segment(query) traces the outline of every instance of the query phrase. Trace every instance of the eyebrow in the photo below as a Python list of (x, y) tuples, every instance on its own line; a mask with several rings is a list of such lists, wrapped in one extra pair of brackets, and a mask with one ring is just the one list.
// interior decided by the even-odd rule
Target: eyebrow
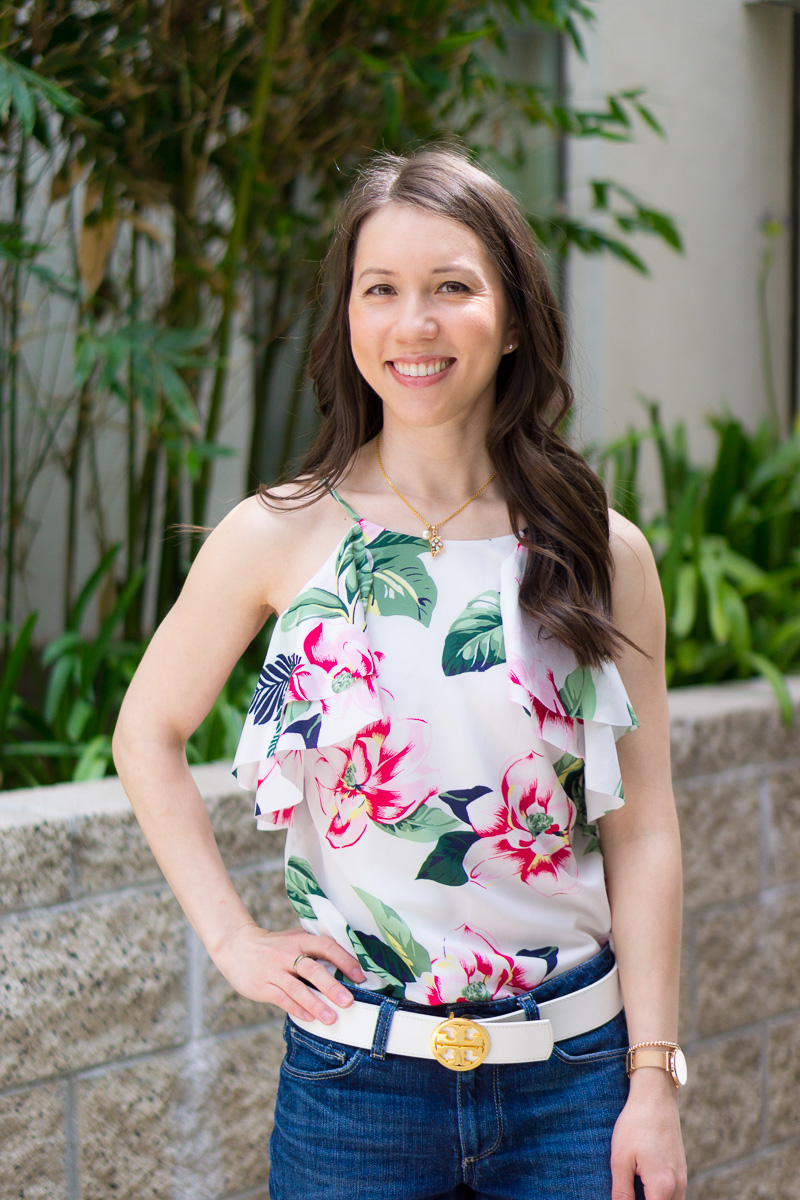
[[(431, 274), (445, 274), (467, 272), (477, 274), (475, 269), (465, 264), (454, 263), (436, 267), (431, 270)], [(364, 269), (359, 275), (356, 280), (356, 284), (366, 275), (372, 274), (393, 277), (398, 273), (386, 268), (378, 268), (370, 267)]]

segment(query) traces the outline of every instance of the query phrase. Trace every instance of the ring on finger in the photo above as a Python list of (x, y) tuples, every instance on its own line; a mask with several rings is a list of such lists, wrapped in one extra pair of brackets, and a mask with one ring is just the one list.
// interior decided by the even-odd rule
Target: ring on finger
[(292, 966), (292, 971), (296, 972), (297, 966), (300, 960), (306, 957), (312, 957), (305, 953), (300, 953), (295, 959)]

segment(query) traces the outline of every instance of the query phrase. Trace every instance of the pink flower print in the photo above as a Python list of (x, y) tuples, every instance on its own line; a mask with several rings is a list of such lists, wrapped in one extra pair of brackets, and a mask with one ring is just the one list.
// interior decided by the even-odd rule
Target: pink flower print
[(533, 753), (511, 762), (503, 776), (500, 795), (490, 792), (472, 802), (467, 810), (470, 823), (481, 838), (469, 848), (464, 860), (464, 866), (472, 880), (481, 886), (488, 886), (514, 875), (530, 887), (549, 896), (579, 889), (576, 861), (571, 846), (571, 833), (577, 810), (561, 787), (546, 788), (539, 779), (535, 759), (543, 757)]
[(340, 848), (352, 845), (362, 837), (370, 820), (380, 824), (393, 824), (413, 812), (438, 791), (438, 773), (424, 765), (430, 740), (427, 723), (418, 719), (389, 719), (385, 717), (361, 729), (349, 747), (328, 747), (319, 753), (314, 769), (322, 810), (330, 822), (326, 835), (331, 847)]
[(328, 621), (319, 623), (308, 633), (303, 643), (303, 658), (293, 670), (287, 691), (288, 701), (320, 701), (323, 713), (327, 711), (331, 697), (346, 692), (356, 681), (365, 681), (371, 697), (375, 695), (374, 679), (378, 672), (378, 662), (382, 656), (381, 652), (373, 653), (363, 632), (346, 623)]
[(363, 533), (365, 544), (368, 544), (376, 539), (380, 534), (385, 532), (385, 528), (363, 518), (359, 520), (359, 524)]
[(540, 736), (545, 740), (554, 740), (557, 746), (562, 746), (563, 739), (556, 735), (563, 732), (573, 734), (575, 722), (567, 713), (556, 686), (552, 669), (534, 657), (530, 667), (520, 656), (509, 656), (507, 666), (509, 680), (514, 687), (522, 689), (527, 698), (527, 704), (538, 722)]
[(406, 999), (425, 1004), (448, 1004), (486, 1001), (527, 991), (541, 983), (547, 971), (545, 960), (529, 959), (523, 966), (491, 944), (486, 936), (470, 928), (465, 924), (444, 940), (442, 957), (432, 959), (432, 971), (423, 973), (417, 981), (406, 986), (405, 995)]

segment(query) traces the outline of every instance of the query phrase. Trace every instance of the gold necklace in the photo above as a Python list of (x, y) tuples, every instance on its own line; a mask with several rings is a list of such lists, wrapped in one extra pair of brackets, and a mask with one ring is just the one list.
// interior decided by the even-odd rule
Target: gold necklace
[(390, 480), (384, 469), (380, 456), (378, 435), (376, 439), (376, 454), (379, 467), (384, 478), (391, 488), (422, 523), (425, 528), (422, 536), (430, 542), (430, 550), (432, 558), (436, 557), (444, 547), (444, 543), (439, 531), (439, 527), (457, 515), (484, 491), (495, 478), (497, 472), (493, 473), (486, 483), (457, 509), (447, 517), (435, 524), (430, 523), (414, 508)]

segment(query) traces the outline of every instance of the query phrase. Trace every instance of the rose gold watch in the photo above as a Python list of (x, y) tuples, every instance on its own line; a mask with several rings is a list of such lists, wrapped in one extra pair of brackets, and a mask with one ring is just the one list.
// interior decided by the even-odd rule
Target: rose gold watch
[(641, 1067), (656, 1067), (666, 1071), (670, 1076), (676, 1088), (686, 1085), (688, 1075), (686, 1059), (683, 1052), (677, 1043), (662, 1041), (635, 1044), (629, 1048), (626, 1058), (626, 1069), (628, 1076)]

